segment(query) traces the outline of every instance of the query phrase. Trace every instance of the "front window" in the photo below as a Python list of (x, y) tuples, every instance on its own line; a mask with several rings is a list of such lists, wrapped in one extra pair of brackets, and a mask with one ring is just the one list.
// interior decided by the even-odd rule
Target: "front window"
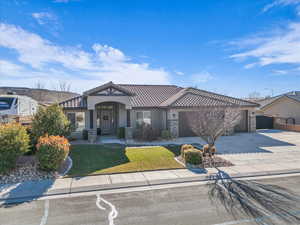
[(10, 109), (13, 102), (14, 98), (6, 97), (1, 97), (0, 100), (0, 110), (5, 110)]
[(139, 111), (137, 112), (136, 113), (136, 120), (137, 126), (140, 126), (144, 124), (151, 125), (151, 112), (149, 111)]
[(67, 113), (67, 117), (69, 120), (71, 124), (75, 131), (82, 131), (85, 127), (85, 117), (84, 112), (69, 112), (71, 113)]

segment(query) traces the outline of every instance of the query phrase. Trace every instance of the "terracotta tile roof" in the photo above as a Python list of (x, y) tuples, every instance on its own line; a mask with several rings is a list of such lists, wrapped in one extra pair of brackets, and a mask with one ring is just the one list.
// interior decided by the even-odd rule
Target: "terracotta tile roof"
[[(259, 104), (248, 101), (218, 94), (194, 88), (184, 88), (173, 85), (145, 85), (123, 84), (114, 84), (111, 82), (108, 83), (100, 86), (85, 92), (84, 91), (84, 96), (92, 92), (102, 90), (104, 86), (106, 88), (111, 85), (115, 88), (117, 88), (127, 93), (131, 103), (132, 107), (180, 107), (215, 106), (236, 106), (255, 107), (259, 106)], [(67, 109), (70, 108), (86, 108), (86, 102), (85, 97), (79, 96), (60, 103), (60, 105)]]

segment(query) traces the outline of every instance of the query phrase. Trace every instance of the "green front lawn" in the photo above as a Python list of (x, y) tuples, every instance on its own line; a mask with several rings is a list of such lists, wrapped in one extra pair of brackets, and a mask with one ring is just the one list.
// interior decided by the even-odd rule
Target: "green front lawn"
[(73, 161), (73, 166), (68, 175), (75, 176), (93, 174), (115, 173), (128, 172), (164, 169), (184, 168), (183, 166), (174, 160), (175, 155), (177, 156), (180, 152), (178, 146), (154, 147), (139, 148), (133, 147), (127, 147), (123, 145), (113, 144), (107, 144), (105, 145), (73, 145), (71, 148), (70, 155)]

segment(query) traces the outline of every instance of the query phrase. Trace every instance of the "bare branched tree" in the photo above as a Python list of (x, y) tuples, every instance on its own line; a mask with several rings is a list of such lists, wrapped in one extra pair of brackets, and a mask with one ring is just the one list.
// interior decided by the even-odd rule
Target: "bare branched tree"
[(34, 85), (35, 89), (36, 88), (37, 95), (36, 95), (38, 103), (39, 102), (43, 102), (44, 100), (45, 93), (43, 89), (45, 89), (45, 83), (39, 80), (40, 81), (37, 81)]
[(54, 86), (54, 88), (57, 92), (57, 95), (58, 101), (62, 101), (64, 99), (65, 93), (63, 92), (70, 92), (71, 90), (71, 84), (66, 81), (61, 80), (60, 82), (59, 80), (57, 86)]
[(193, 132), (208, 144), (208, 151), (211, 151), (215, 149), (215, 143), (218, 138), (228, 132), (231, 132), (234, 128), (239, 122), (241, 118), (241, 112), (239, 107), (214, 106), (215, 107), (210, 107), (204, 108), (198, 111), (194, 111), (190, 113), (189, 117), (187, 119), (190, 127)]
[(70, 84), (65, 81), (59, 81), (58, 86), (58, 90), (64, 92), (69, 92), (71, 89), (71, 84)]

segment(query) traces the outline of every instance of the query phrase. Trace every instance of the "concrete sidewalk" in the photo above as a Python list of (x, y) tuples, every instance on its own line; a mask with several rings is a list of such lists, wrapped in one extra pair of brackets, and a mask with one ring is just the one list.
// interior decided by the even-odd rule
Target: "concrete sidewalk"
[[(182, 169), (155, 171), (129, 173), (106, 175), (100, 175), (71, 178), (63, 178), (54, 180), (30, 181), (14, 184), (0, 185), (0, 203), (9, 203), (23, 201), (30, 201), (43, 196), (63, 194), (67, 194), (99, 190), (115, 189), (120, 188), (165, 184), (186, 182), (205, 181), (209, 179), (209, 176), (214, 174), (218, 171), (212, 167), (204, 170), (198, 169), (194, 170)], [(227, 173), (232, 177), (240, 177), (257, 176), (290, 173), (300, 173), (300, 164), (298, 169), (288, 167), (282, 167), (282, 165), (275, 165), (258, 168), (247, 165), (243, 166), (221, 167), (219, 169)]]

